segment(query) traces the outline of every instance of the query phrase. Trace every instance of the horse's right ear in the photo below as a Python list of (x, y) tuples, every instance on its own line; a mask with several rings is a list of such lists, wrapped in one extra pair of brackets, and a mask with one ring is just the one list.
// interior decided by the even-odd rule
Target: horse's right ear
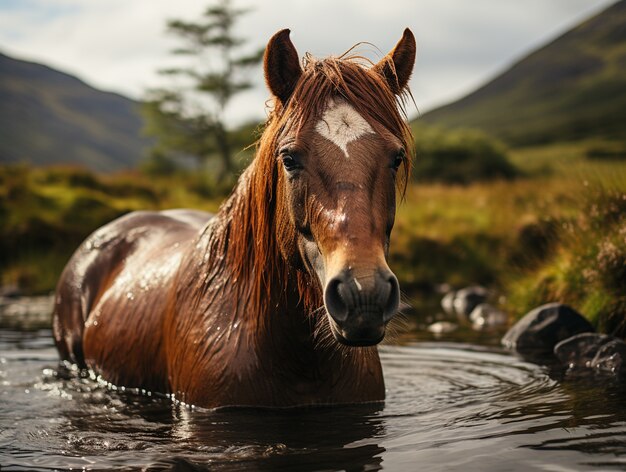
[(264, 72), (267, 85), (272, 94), (285, 104), (293, 92), (298, 81), (302, 73), (297, 52), (289, 37), (290, 29), (283, 29), (275, 34), (270, 40), (265, 50), (264, 59)]

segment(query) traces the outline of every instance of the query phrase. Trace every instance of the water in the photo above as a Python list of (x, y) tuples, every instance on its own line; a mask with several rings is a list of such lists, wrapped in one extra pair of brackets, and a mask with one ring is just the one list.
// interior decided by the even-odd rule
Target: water
[(0, 469), (5, 470), (93, 469), (194, 470), (423, 470), (545, 470), (549, 471), (626, 469), (626, 396), (620, 385), (605, 385), (596, 381), (551, 379), (546, 368), (523, 362), (494, 347), (447, 342), (414, 342), (381, 348), (388, 394), (384, 405), (278, 410), (242, 409), (211, 412), (185, 409), (161, 398), (129, 392), (114, 391), (87, 378), (55, 374), (58, 359), (48, 330), (23, 332), (0, 329)]

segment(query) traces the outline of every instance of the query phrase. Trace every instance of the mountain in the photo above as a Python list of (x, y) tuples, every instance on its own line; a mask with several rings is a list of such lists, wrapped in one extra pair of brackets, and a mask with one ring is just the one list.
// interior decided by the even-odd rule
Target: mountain
[(450, 127), (468, 127), (479, 128), (514, 145), (536, 144), (546, 142), (578, 139), (598, 136), (611, 139), (626, 140), (626, 0), (621, 0), (543, 47), (531, 53), (485, 85), (458, 101), (426, 113), (419, 121)]
[(81, 164), (98, 171), (111, 171), (135, 166), (140, 159), (148, 142), (141, 134), (142, 122), (137, 103), (120, 95), (96, 90), (75, 77), (40, 64), (19, 60), (0, 54), (0, 163), (27, 162), (38, 165), (61, 163)]

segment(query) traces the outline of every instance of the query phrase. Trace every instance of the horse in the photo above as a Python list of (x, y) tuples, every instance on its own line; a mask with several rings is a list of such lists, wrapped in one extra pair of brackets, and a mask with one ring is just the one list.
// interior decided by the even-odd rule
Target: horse
[(387, 264), (389, 240), (395, 216), (397, 194), (406, 189), (413, 143), (404, 108), (415, 58), (415, 39), (408, 27), (395, 47), (376, 64), (351, 53), (319, 59), (307, 54), (301, 61), (286, 29), (278, 32), (268, 41), (263, 60), (265, 81), (273, 97), (263, 133), (256, 144), (256, 155), (215, 215), (192, 210), (140, 211), (127, 214), (94, 231), (77, 249), (62, 272), (56, 289), (52, 333), (61, 359), (90, 370), (112, 384), (168, 394), (176, 401), (207, 408), (234, 406), (279, 407), (380, 402), (386, 397), (382, 369), (376, 345), (384, 338), (387, 325), (398, 310), (400, 297), (398, 280)]

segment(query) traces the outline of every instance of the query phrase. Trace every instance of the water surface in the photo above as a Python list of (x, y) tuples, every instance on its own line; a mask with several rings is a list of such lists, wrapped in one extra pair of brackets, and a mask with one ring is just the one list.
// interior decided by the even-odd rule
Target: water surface
[(626, 470), (626, 397), (622, 387), (593, 380), (554, 380), (545, 367), (525, 363), (494, 347), (446, 342), (412, 342), (399, 346), (383, 346), (381, 350), (387, 388), (387, 402), (379, 405), (298, 409), (280, 411), (256, 409), (213, 411), (192, 410), (171, 403), (168, 399), (134, 392), (115, 390), (87, 378), (57, 373), (57, 355), (48, 330), (24, 332), (0, 329), (0, 463), (2, 470), (96, 469), (259, 470), (483, 470)]

